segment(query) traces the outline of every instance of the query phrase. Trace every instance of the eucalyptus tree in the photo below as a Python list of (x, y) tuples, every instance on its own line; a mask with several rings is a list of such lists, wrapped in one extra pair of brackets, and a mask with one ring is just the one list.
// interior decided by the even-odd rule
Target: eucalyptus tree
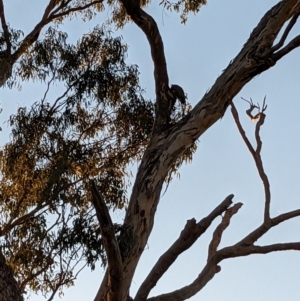
[[(73, 284), (76, 263), (82, 262), (93, 267), (100, 258), (107, 271), (94, 300), (184, 300), (195, 295), (220, 271), (220, 262), (224, 259), (281, 250), (300, 250), (300, 242), (259, 246), (254, 243), (274, 226), (300, 215), (300, 209), (273, 217), (270, 216), (270, 192), (260, 153), (262, 147), (259, 131), (264, 122), (266, 106), (260, 108), (249, 101), (248, 115), (256, 121), (256, 149), (251, 145), (242, 128), (233, 100), (239, 91), (256, 76), (274, 66), (283, 57), (300, 46), (300, 35), (285, 43), (300, 13), (300, 0), (282, 0), (266, 12), (252, 32), (241, 50), (193, 109), (187, 108), (183, 117), (176, 101), (177, 96), (170, 85), (162, 37), (156, 22), (145, 10), (150, 1), (122, 0), (118, 1), (50, 0), (41, 20), (23, 40), (22, 33), (9, 27), (6, 22), (2, 0), (0, 14), (2, 25), (1, 52), (1, 85), (7, 84), (12, 87), (16, 81), (37, 78), (49, 83), (44, 98), (29, 108), (21, 108), (9, 120), (12, 130), (12, 139), (1, 151), (1, 223), (2, 251), (0, 263), (0, 278), (4, 300), (21, 300), (26, 287), (50, 295), (50, 301), (58, 290)], [(164, 182), (168, 182), (184, 161), (191, 160), (198, 138), (224, 115), (230, 105), (239, 130), (254, 160), (265, 189), (264, 223), (232, 247), (218, 248), (221, 238), (233, 215), (237, 213), (242, 203), (232, 204), (233, 194), (229, 196), (206, 217), (197, 223), (194, 219), (188, 221), (179, 238), (159, 259), (133, 298), (129, 293), (135, 271), (154, 225), (154, 218)], [(189, 248), (221, 213), (225, 213), (210, 243), (206, 266), (192, 283), (175, 291), (149, 298), (149, 293), (179, 255)], [(119, 38), (113, 38), (107, 28), (112, 24), (120, 28), (128, 22), (134, 22), (147, 37), (154, 66), (155, 101), (145, 100), (138, 79), (137, 66), (126, 66), (124, 59), (126, 48)], [(111, 8), (112, 14), (107, 23), (94, 29), (90, 34), (83, 36), (76, 45), (68, 44), (66, 34), (58, 29), (64, 19), (76, 13), (88, 18), (107, 9)], [(186, 1), (175, 2), (163, 1), (159, 4), (179, 13), (184, 24), (190, 11), (196, 13), (206, 1)], [(126, 194), (127, 164), (139, 160), (139, 167), (126, 208)], [(52, 82), (63, 82), (66, 90), (52, 102), (47, 101), (47, 92)], [(116, 207), (125, 209), (125, 220), (122, 225), (113, 224), (108, 210)], [(251, 115), (254, 108), (259, 110), (256, 116)], [(44, 28), (51, 22), (55, 22), (52, 27)]]

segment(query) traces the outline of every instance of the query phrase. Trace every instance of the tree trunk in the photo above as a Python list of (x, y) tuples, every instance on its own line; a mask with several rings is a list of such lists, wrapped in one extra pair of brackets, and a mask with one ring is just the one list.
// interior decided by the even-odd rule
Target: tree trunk
[(24, 300), (19, 288), (17, 284), (17, 282), (13, 275), (12, 269), (5, 263), (5, 259), (0, 249), (0, 301), (22, 301)]

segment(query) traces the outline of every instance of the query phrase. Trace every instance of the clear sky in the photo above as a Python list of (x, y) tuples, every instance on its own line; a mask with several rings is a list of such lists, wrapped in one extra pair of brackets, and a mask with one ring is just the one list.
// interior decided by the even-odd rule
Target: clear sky
[[(229, 228), (224, 234), (221, 246), (233, 244), (255, 228), (262, 222), (264, 199), (264, 192), (253, 161), (237, 130), (229, 109), (222, 120), (218, 122), (201, 137), (198, 150), (191, 164), (182, 167), (179, 179), (174, 180), (161, 200), (155, 221), (155, 226), (134, 278), (131, 294), (133, 295), (159, 257), (174, 241), (179, 235), (187, 220), (193, 217), (199, 220), (206, 215), (229, 194), (235, 194), (234, 201), (245, 204), (239, 213), (235, 215)], [(263, 15), (278, 0), (230, 0), (224, 1), (208, 0), (208, 5), (202, 8), (199, 14), (190, 16), (186, 26), (181, 25), (178, 15), (165, 11), (158, 5), (153, 5), (147, 10), (156, 20), (164, 40), (170, 83), (180, 84), (188, 94), (188, 101), (194, 106), (201, 98), (240, 50)], [(257, 77), (246, 86), (234, 100), (248, 135), (253, 142), (255, 124), (247, 118), (244, 112), (249, 107), (240, 97), (251, 98), (256, 102), (261, 102), (266, 94), (268, 107), (266, 120), (261, 132), (263, 143), (262, 153), (265, 170), (269, 177), (272, 195), (271, 210), (273, 216), (291, 210), (300, 208), (300, 141), (299, 137), (300, 123), (299, 119), (300, 105), (300, 49), (296, 49), (270, 70)], [(221, 272), (197, 295), (190, 300), (223, 301), (300, 300), (300, 252), (282, 252), (265, 255), (257, 255), (221, 262)], [(152, 292), (155, 295), (168, 292), (188, 284), (196, 278), (206, 261), (208, 244), (210, 240), (212, 231), (207, 232), (191, 249), (185, 252), (165, 275)], [(130, 24), (118, 33), (129, 46), (128, 62), (140, 65), (141, 83), (148, 97), (154, 98), (153, 66), (148, 44), (146, 38), (134, 24)], [(27, 33), (41, 17), (42, 11), (47, 1), (33, 0), (29, 1), (15, 0), (5, 0), (5, 4), (8, 21), (13, 28), (22, 29)], [(4, 111), (1, 116), (1, 124), (20, 105), (29, 104), (42, 98), (45, 87), (29, 82), (23, 84), (22, 91), (2, 89), (0, 99)], [(79, 275), (74, 287), (64, 291), (63, 301), (80, 300), (93, 300), (103, 276), (103, 271), (99, 264), (95, 271), (86, 270)], [(259, 243), (266, 244), (281, 242), (300, 241), (300, 219), (298, 218), (270, 231)], [(70, 37), (75, 40), (105, 18), (109, 12), (105, 11), (102, 16), (84, 24), (79, 20), (67, 21), (66, 28)], [(3, 129), (1, 143), (7, 140), (8, 132), (5, 125), (1, 125)], [(122, 219), (125, 213), (117, 212), (112, 215), (116, 219)], [(297, 24), (292, 32), (293, 36), (300, 31), (300, 24)], [(42, 296), (31, 296), (33, 301), (42, 300)]]

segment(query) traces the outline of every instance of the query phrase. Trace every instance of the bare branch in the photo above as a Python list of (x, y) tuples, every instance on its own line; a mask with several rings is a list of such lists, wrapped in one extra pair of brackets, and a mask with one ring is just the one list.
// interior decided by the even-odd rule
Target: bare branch
[(8, 28), (5, 17), (4, 9), (3, 0), (0, 0), (0, 16), (2, 28), (3, 29), (3, 33), (7, 48), (7, 53), (10, 54), (11, 54), (11, 47), (10, 36)]
[(288, 35), (293, 27), (296, 23), (299, 16), (299, 12), (292, 17), (292, 18), (286, 28), (281, 38), (277, 44), (275, 45), (270, 49), (272, 53), (274, 53), (283, 46)]
[(244, 97), (241, 97), (242, 99), (248, 103), (249, 103), (250, 107), (247, 111), (246, 109), (246, 113), (249, 117), (252, 122), (253, 120), (253, 122), (258, 120), (259, 118), (259, 113), (254, 116), (253, 117), (252, 112), (254, 109), (258, 109), (258, 106), (253, 104), (251, 97), (249, 102), (248, 100), (243, 98)]
[[(266, 221), (270, 219), (270, 210), (271, 194), (269, 181), (263, 167), (263, 163), (260, 154), (262, 146), (262, 142), (260, 136), (260, 129), (264, 122), (266, 116), (264, 113), (267, 107), (265, 103), (265, 97), (263, 103), (261, 110), (259, 105), (254, 107), (260, 109), (258, 123), (257, 121), (255, 132), (255, 137), (257, 146), (255, 151), (252, 146), (246, 135), (246, 134), (240, 122), (238, 113), (235, 107), (234, 103), (231, 103), (231, 111), (236, 124), (239, 131), (254, 160), (260, 177), (263, 183), (265, 195), (265, 201), (264, 220)], [(251, 99), (251, 102), (247, 102), (250, 104), (250, 109), (246, 111), (247, 114), (248, 115), (253, 116), (247, 111), (252, 110), (254, 106)]]
[(211, 257), (215, 254), (219, 245), (221, 241), (222, 235), (223, 233), (229, 225), (231, 219), (234, 214), (236, 214), (243, 204), (241, 203), (237, 203), (230, 208), (225, 211), (225, 214), (220, 223), (215, 230), (211, 241), (209, 245), (208, 252), (208, 261), (209, 261)]
[(161, 256), (148, 275), (144, 281), (141, 285), (138, 291), (134, 300), (146, 300), (150, 292), (158, 281), (169, 268), (175, 261), (177, 257), (192, 246), (197, 240), (208, 228), (216, 217), (225, 212), (232, 203), (233, 195), (228, 195), (222, 203), (215, 208), (207, 217), (203, 218), (200, 222), (196, 223), (194, 219), (188, 220), (186, 224), (179, 237), (167, 251)]
[(220, 259), (215, 256), (213, 256), (210, 261), (209, 261), (195, 280), (190, 284), (175, 291), (157, 296), (153, 297), (147, 299), (147, 301), (182, 301), (187, 299), (193, 296), (197, 293), (213, 278), (215, 274), (219, 272), (220, 270), (219, 266), (217, 265), (218, 263), (221, 259)]
[(291, 250), (300, 251), (300, 242), (293, 242), (289, 243), (281, 243), (263, 246), (254, 245), (239, 247), (236, 246), (224, 248), (218, 251), (218, 255), (224, 259), (232, 258), (251, 255), (254, 254), (265, 254), (273, 252), (282, 251), (286, 251)]
[(300, 215), (300, 209), (292, 211), (285, 213), (284, 213), (275, 217), (271, 220), (273, 226), (275, 226), (283, 222), (295, 217), (299, 217)]
[(282, 251), (293, 250), (300, 251), (300, 242), (292, 242), (290, 243), (281, 243), (263, 246), (252, 246), (245, 248), (247, 253), (247, 251), (252, 252), (249, 254), (265, 254), (278, 251)]
[(93, 198), (93, 202), (96, 212), (97, 217), (99, 222), (103, 243), (107, 256), (108, 261), (109, 283), (110, 285), (108, 293), (112, 301), (116, 301), (121, 300), (122, 292), (123, 277), (122, 264), (122, 260), (117, 240), (115, 236), (115, 230), (108, 209), (106, 205), (103, 197), (97, 188), (94, 182), (91, 180), (91, 189)]
[(252, 245), (267, 232), (273, 227), (274, 227), (283, 222), (293, 218), (295, 217), (299, 217), (300, 215), (300, 209), (292, 211), (280, 215), (265, 222), (236, 244), (236, 246), (247, 246)]
[(277, 52), (272, 55), (272, 59), (275, 61), (277, 61), (281, 59), (282, 57), (286, 55), (293, 50), (299, 47), (300, 47), (300, 34), (293, 39), (283, 48)]
[(231, 110), (234, 120), (243, 139), (250, 152), (253, 157), (255, 157), (255, 151), (246, 135), (246, 134), (240, 122), (238, 113), (235, 106), (233, 102), (231, 104)]

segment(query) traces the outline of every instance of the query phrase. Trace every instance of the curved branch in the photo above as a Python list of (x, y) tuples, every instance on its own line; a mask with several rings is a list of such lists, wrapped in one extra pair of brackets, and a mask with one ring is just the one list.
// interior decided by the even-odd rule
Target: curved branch
[(10, 35), (6, 21), (5, 16), (3, 0), (0, 0), (0, 15), (1, 23), (3, 31), (3, 33), (7, 48), (7, 53), (10, 54), (11, 54), (11, 48)]
[(186, 286), (172, 292), (153, 297), (147, 299), (147, 301), (182, 301), (187, 299), (193, 296), (198, 292), (213, 278), (215, 274), (219, 272), (220, 270), (219, 266), (217, 265), (221, 259), (216, 257), (217, 256), (213, 256), (209, 261), (195, 280), (190, 284)]
[(15, 52), (12, 56), (13, 62), (15, 62), (21, 55), (25, 53), (30, 46), (38, 39), (40, 33), (44, 26), (56, 19), (77, 11), (81, 11), (94, 5), (95, 4), (102, 3), (103, 1), (104, 0), (93, 1), (90, 3), (83, 6), (80, 6), (72, 8), (60, 13), (52, 14), (57, 11), (58, 13), (59, 9), (63, 9), (69, 3), (67, 2), (62, 2), (60, 6), (54, 12), (53, 10), (57, 5), (58, 4), (56, 0), (50, 0), (48, 5), (45, 10), (43, 16), (41, 20), (34, 28), (24, 39), (20, 46)]
[(138, 1), (130, 0), (121, 0), (128, 14), (139, 28), (144, 32), (148, 40), (151, 50), (151, 55), (153, 60), (154, 66), (154, 75), (156, 90), (156, 118), (154, 128), (155, 129), (163, 124), (168, 123), (170, 115), (172, 109), (172, 105), (174, 105), (172, 96), (169, 92), (169, 83), (166, 60), (165, 56), (164, 49), (163, 41), (161, 36), (157, 25), (154, 19), (148, 14), (140, 8)]
[[(133, 276), (141, 255), (146, 245), (154, 223), (154, 218), (165, 178), (172, 164), (182, 155), (184, 151), (218, 120), (222, 117), (232, 100), (247, 83), (257, 75), (275, 65), (273, 58), (264, 54), (273, 46), (276, 37), (284, 25), (298, 10), (300, 6), (300, 0), (283, 0), (270, 9), (261, 20), (240, 52), (216, 81), (211, 89), (185, 118), (164, 130), (154, 132), (139, 166), (125, 218), (124, 224), (132, 229), (133, 235), (139, 238), (128, 254), (123, 263), (124, 268), (124, 291), (128, 292)], [(141, 21), (151, 29), (153, 25), (144, 14), (140, 15), (140, 7), (129, 0), (121, 0), (127, 11), (135, 22)], [(155, 76), (162, 76), (160, 83), (156, 82), (156, 92), (159, 97), (160, 86), (166, 91), (167, 75), (164, 55), (160, 65), (154, 64), (160, 66), (163, 73), (155, 72)], [(153, 45), (163, 54), (162, 42), (160, 36), (156, 45), (154, 36), (150, 36)]]
[(300, 47), (300, 34), (293, 39), (283, 48), (271, 56), (274, 61), (277, 61), (281, 59), (282, 57), (286, 55), (293, 50), (299, 47)]
[[(238, 129), (240, 134), (252, 156), (255, 162), (257, 170), (262, 181), (264, 187), (265, 197), (265, 201), (264, 220), (266, 221), (270, 219), (270, 213), (271, 193), (269, 181), (267, 176), (264, 170), (263, 164), (260, 153), (262, 146), (262, 142), (260, 136), (260, 129), (264, 122), (266, 115), (262, 112), (266, 110), (265, 99), (263, 104), (262, 111), (257, 114), (259, 116), (258, 121), (256, 125), (255, 132), (255, 137), (257, 146), (255, 151), (248, 139), (239, 119), (239, 116), (234, 104), (235, 103), (231, 103), (231, 110), (233, 117)], [(250, 109), (245, 112), (249, 115), (249, 110), (254, 106), (250, 102)]]
[(175, 261), (177, 257), (192, 246), (197, 240), (208, 228), (216, 217), (225, 212), (232, 203), (233, 195), (228, 195), (222, 203), (215, 208), (207, 217), (203, 218), (200, 222), (196, 223), (195, 219), (188, 220), (186, 224), (179, 237), (167, 251), (161, 256), (148, 275), (144, 281), (141, 285), (138, 291), (134, 300), (146, 300), (150, 292), (155, 286), (158, 281)]
[(121, 300), (122, 292), (123, 279), (122, 260), (117, 240), (115, 236), (115, 230), (108, 210), (103, 197), (98, 190), (94, 182), (92, 180), (91, 185), (91, 190), (93, 198), (93, 202), (98, 220), (99, 221), (102, 238), (108, 261), (108, 274), (109, 288), (108, 293), (110, 296), (109, 300), (116, 301)]
[(299, 16), (299, 12), (292, 17), (292, 18), (284, 31), (284, 32), (278, 43), (271, 48), (272, 53), (273, 53), (281, 48), (284, 44), (291, 30), (294, 26), (296, 23)]

